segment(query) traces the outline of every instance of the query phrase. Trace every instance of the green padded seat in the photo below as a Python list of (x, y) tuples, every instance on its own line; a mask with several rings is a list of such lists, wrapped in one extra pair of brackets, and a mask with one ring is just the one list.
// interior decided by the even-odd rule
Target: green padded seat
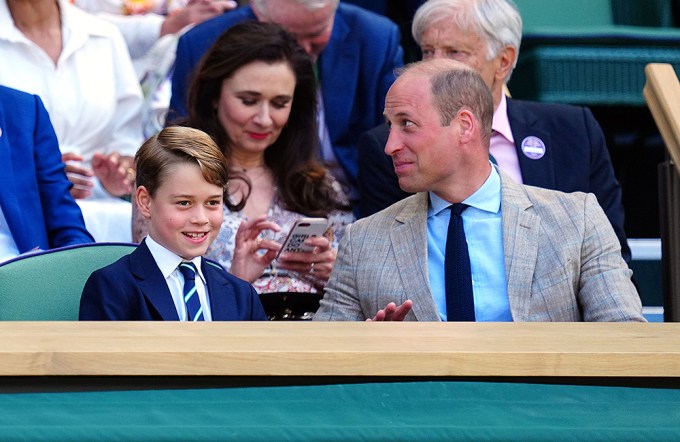
[(610, 0), (514, 0), (521, 14), (525, 32), (533, 32), (535, 28), (547, 27), (552, 28), (586, 28), (597, 26), (613, 24), (613, 14)]
[(509, 87), (514, 97), (538, 101), (551, 102), (574, 103), (584, 105), (619, 105), (644, 106), (642, 91), (646, 80), (644, 72), (645, 67), (649, 62), (669, 63), (680, 73), (680, 48), (666, 47), (636, 47), (555, 45), (553, 46), (538, 46), (524, 53), (518, 64)]
[(635, 26), (618, 24), (627, 21), (634, 24), (636, 11), (641, 11), (645, 3), (651, 12), (658, 11), (658, 17), (645, 17), (638, 22), (654, 22), (663, 24), (670, 6), (663, 0), (649, 3), (644, 0), (630, 0), (625, 4), (612, 0), (572, 0), (567, 2), (560, 0), (517, 0), (524, 24), (523, 37), (518, 62), (509, 86), (515, 98), (586, 105), (622, 105), (645, 106), (642, 91), (645, 81), (644, 68), (648, 63), (657, 62), (669, 63), (678, 69), (680, 65), (680, 28)]
[(137, 244), (119, 243), (93, 243), (61, 248), (18, 257), (0, 265), (0, 320), (51, 321), (78, 321), (78, 316), (81, 293), (87, 279), (93, 271), (111, 264), (121, 257), (130, 253), (136, 248)]
[(673, 19), (673, 2), (677, 2), (677, 0), (612, 0), (612, 11), (613, 19), (615, 24), (658, 27), (670, 27), (674, 26)]

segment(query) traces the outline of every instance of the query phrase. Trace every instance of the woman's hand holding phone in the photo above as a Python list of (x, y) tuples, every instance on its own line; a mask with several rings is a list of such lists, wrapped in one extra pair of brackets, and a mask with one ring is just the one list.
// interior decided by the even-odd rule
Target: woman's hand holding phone
[(337, 251), (331, 247), (331, 241), (324, 234), (329, 226), (327, 220), (322, 218), (304, 218), (297, 221), (285, 241), (277, 257), (278, 267), (284, 269), (301, 273), (308, 273), (323, 281), (327, 281), (336, 259)]

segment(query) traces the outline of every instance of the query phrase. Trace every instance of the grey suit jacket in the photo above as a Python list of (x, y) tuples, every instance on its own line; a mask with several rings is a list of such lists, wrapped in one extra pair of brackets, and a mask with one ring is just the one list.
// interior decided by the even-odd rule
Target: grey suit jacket
[[(644, 321), (640, 298), (630, 278), (632, 273), (621, 256), (619, 241), (594, 195), (577, 192), (570, 194), (518, 184), (501, 171), (501, 206), (505, 267), (510, 308), (514, 321)], [(427, 268), (427, 224), (428, 194), (424, 192), (411, 196), (370, 217), (358, 221), (348, 227), (339, 248), (337, 260), (319, 309), (314, 316), (314, 320), (364, 320), (373, 316), (390, 302), (400, 304), (409, 299), (413, 300), (413, 309), (405, 319), (421, 321), (440, 321), (438, 311), (430, 290)]]

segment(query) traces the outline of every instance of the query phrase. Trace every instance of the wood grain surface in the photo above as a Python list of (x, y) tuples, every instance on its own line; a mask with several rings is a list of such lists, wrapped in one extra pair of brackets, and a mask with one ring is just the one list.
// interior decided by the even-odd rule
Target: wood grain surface
[(179, 376), (190, 375), (213, 376), (499, 376), (680, 377), (680, 323), (386, 323), (238, 322), (190, 323), (168, 322), (0, 322), (0, 376), (63, 376), (78, 375), (109, 376)]

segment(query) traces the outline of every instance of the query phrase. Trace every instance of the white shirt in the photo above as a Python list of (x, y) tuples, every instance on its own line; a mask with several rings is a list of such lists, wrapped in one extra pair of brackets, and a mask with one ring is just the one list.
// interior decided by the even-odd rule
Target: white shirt
[(116, 25), (121, 32), (126, 42), (131, 56), (133, 60), (142, 56), (149, 51), (161, 36), (161, 30), (165, 17), (156, 14), (134, 15), (123, 15), (103, 13), (96, 13), (96, 15)]
[[(179, 264), (185, 260), (159, 244), (148, 235), (146, 238), (146, 244), (149, 249), (167, 284), (177, 311), (180, 321), (187, 321), (187, 311), (183, 293), (184, 279), (178, 268)], [(195, 282), (197, 291), (203, 309), (204, 321), (212, 321), (210, 305), (208, 298), (207, 288), (204, 275), (202, 274), (201, 257), (199, 256), (191, 260), (197, 269)]]
[(161, 28), (166, 18), (166, 14), (174, 10), (186, 7), (188, 0), (167, 0), (152, 2), (137, 2), (137, 6), (145, 5), (145, 13), (126, 15), (126, 1), (122, 0), (75, 0), (74, 4), (81, 9), (89, 13), (103, 18), (117, 26), (125, 39), (133, 61), (147, 53), (161, 36)]
[(124, 41), (118, 29), (112, 24), (84, 12), (63, 0), (59, 0), (62, 18), (63, 49), (56, 66), (44, 50), (30, 40), (15, 26), (6, 2), (0, 0), (0, 52), (2, 59), (0, 66), (0, 84), (35, 94), (41, 97), (48, 111), (63, 153), (74, 152), (83, 155), (87, 168), (94, 152), (110, 153), (114, 151), (133, 156), (142, 142), (141, 115), (142, 93)]
[(116, 25), (121, 32), (128, 46), (130, 52), (130, 56), (134, 59), (141, 56), (149, 50), (160, 37), (161, 27), (166, 17), (158, 14), (150, 13), (135, 15), (125, 15), (125, 2), (122, 0), (75, 0), (74, 3), (77, 7), (89, 13), (100, 17)]

